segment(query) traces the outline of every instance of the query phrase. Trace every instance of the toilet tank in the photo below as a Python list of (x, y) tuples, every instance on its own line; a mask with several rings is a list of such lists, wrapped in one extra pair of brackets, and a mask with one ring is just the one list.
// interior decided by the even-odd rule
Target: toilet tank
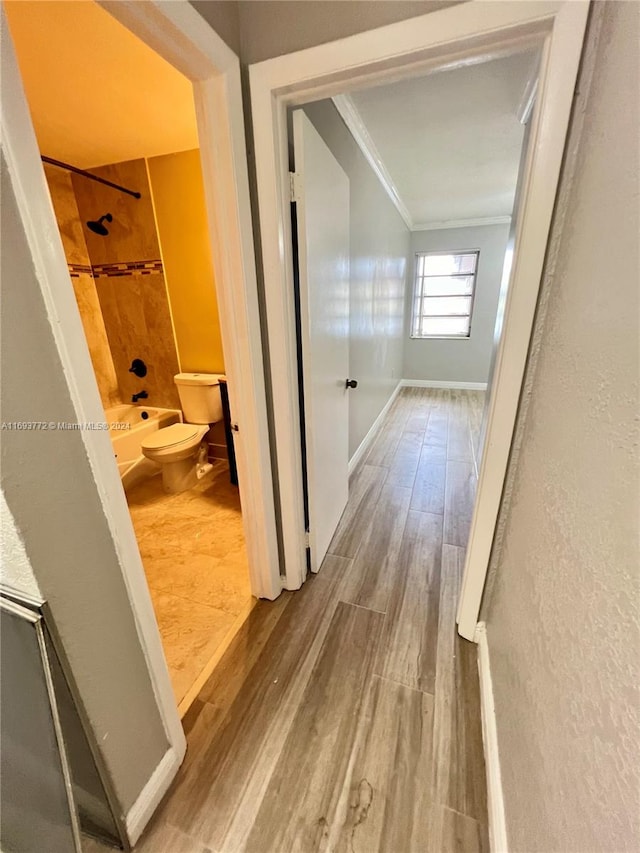
[(223, 417), (219, 380), (224, 377), (218, 374), (192, 373), (180, 373), (174, 376), (174, 381), (177, 387), (185, 422), (195, 424), (211, 424), (221, 421)]

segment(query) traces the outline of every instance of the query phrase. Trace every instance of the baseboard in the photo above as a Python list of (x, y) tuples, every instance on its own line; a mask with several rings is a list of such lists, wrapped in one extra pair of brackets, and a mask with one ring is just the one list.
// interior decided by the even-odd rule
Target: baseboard
[(446, 380), (431, 380), (403, 379), (400, 384), (404, 387), (417, 387), (432, 388), (453, 389), (474, 390), (485, 391), (487, 388), (487, 383), (450, 381)]
[(349, 461), (348, 470), (349, 475), (351, 475), (368, 450), (370, 445), (382, 424), (383, 420), (400, 390), (403, 384), (404, 380), (400, 380), (388, 400), (362, 441)]
[(490, 846), (491, 853), (508, 853), (506, 826), (498, 746), (497, 731), (489, 653), (485, 623), (479, 622), (474, 636), (478, 646), (478, 660), (483, 742), (486, 772), (488, 809), (488, 822)]
[(173, 747), (170, 747), (165, 754), (146, 784), (135, 802), (127, 814), (125, 819), (127, 835), (131, 846), (136, 844), (174, 778), (181, 764), (181, 758)]

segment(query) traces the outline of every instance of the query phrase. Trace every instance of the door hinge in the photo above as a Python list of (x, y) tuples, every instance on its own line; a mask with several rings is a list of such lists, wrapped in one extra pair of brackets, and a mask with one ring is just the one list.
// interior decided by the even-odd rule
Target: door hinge
[(309, 549), (310, 547), (310, 533), (309, 531), (305, 531), (305, 548)]
[(296, 172), (289, 172), (289, 186), (290, 202), (297, 202), (301, 200), (301, 175)]

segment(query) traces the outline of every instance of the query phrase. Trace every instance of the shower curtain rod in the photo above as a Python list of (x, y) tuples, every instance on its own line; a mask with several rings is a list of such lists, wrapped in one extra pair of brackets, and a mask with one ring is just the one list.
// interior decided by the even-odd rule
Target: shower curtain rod
[(141, 193), (129, 189), (93, 174), (87, 171), (47, 156), (41, 155), (41, 160), (46, 163), (75, 173), (92, 180), (98, 182), (139, 199), (141, 198)]

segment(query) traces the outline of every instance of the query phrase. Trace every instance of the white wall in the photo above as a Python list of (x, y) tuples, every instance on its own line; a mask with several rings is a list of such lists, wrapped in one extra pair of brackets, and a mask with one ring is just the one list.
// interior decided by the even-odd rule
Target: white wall
[(350, 376), (358, 381), (358, 388), (349, 395), (349, 456), (352, 457), (402, 377), (404, 302), (409, 231), (332, 103), (327, 99), (304, 107), (306, 113), (348, 176), (350, 183), (351, 260), (350, 305)]
[[(410, 379), (484, 383), (488, 379), (493, 343), (493, 337), (504, 258), (509, 232), (509, 224), (465, 228), (460, 228), (412, 232), (411, 236), (410, 267), (407, 288), (403, 378)], [(420, 252), (457, 251), (471, 249), (480, 250), (470, 337), (458, 340), (414, 339), (410, 338), (413, 283), (415, 272), (415, 254)]]
[[(637, 851), (640, 837), (640, 607), (638, 524), (640, 470), (638, 458), (639, 295), (638, 284), (639, 67), (640, 5), (618, 2), (594, 4), (543, 282), (542, 305), (536, 323), (523, 405), (516, 433), (517, 455), (509, 473), (501, 543), (492, 565), (493, 588), (485, 606), (510, 853), (581, 853)], [(602, 17), (604, 27), (596, 45), (596, 25)]]

